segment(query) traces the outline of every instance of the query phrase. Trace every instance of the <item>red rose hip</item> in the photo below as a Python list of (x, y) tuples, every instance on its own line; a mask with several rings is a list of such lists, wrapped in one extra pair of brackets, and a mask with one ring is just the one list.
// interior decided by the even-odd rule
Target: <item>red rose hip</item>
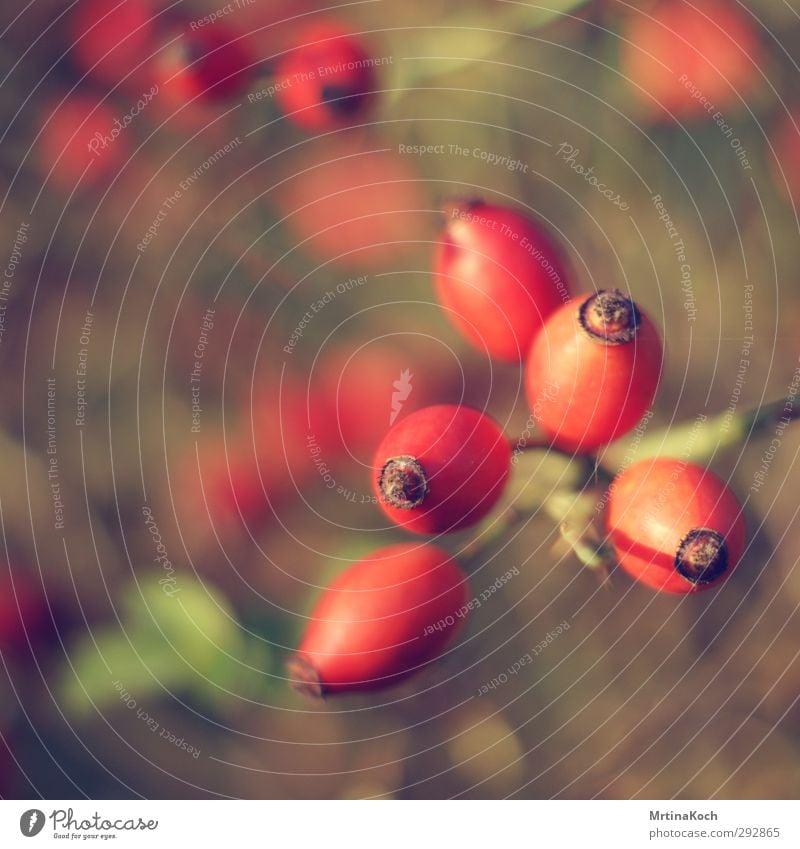
[(326, 25), (314, 28), (305, 33), (300, 43), (284, 57), (278, 66), (275, 78), (276, 97), (283, 111), (297, 124), (307, 130), (316, 131), (335, 129), (357, 122), (370, 106), (375, 88), (375, 77), (370, 57), (358, 39), (335, 26)]
[(73, 191), (80, 180), (81, 186), (94, 186), (105, 183), (120, 171), (128, 157), (127, 139), (122, 135), (112, 136), (116, 117), (112, 108), (91, 94), (77, 91), (60, 103), (52, 101), (40, 113), (41, 130), (37, 148), (37, 158), (40, 171), (45, 175), (49, 175), (61, 189)]
[(775, 155), (770, 157), (770, 165), (774, 181), (779, 190), (796, 203), (800, 202), (800, 134), (797, 129), (800, 125), (800, 112), (795, 108), (793, 112), (783, 115), (771, 134), (771, 140)]
[(69, 30), (72, 56), (81, 69), (89, 73), (97, 80), (113, 86), (121, 82), (130, 86), (143, 82), (143, 74), (137, 67), (144, 63), (151, 51), (156, 19), (154, 5), (148, 0), (80, 0), (70, 9)]
[(737, 4), (720, 0), (704, 0), (692, 3), (681, 0), (662, 0), (654, 9), (631, 13), (623, 36), (621, 70), (630, 83), (632, 92), (659, 118), (659, 109), (669, 110), (679, 119), (705, 117), (711, 119), (718, 109), (736, 105), (740, 96), (745, 97), (756, 88), (760, 76), (758, 70), (762, 52), (755, 29), (748, 15)]
[(658, 385), (663, 355), (662, 343), (654, 326), (634, 302), (617, 290), (603, 290), (568, 302), (549, 319), (530, 352), (526, 370), (526, 392), (538, 426), (561, 450), (590, 452), (625, 434), (636, 425), (652, 401)]
[(710, 588), (727, 578), (739, 562), (745, 547), (745, 526), (741, 507), (731, 490), (708, 469), (672, 458), (657, 458), (636, 463), (619, 475), (612, 484), (607, 510), (607, 530), (621, 567), (636, 580), (654, 589), (675, 593), (695, 593)]
[(376, 451), (374, 484), (379, 503), (389, 518), (407, 530), (423, 535), (454, 531), (473, 524), (487, 514), (502, 494), (510, 468), (510, 445), (499, 426), (489, 417), (472, 408), (452, 405), (436, 405), (414, 412), (395, 425), (384, 438)]
[(241, 95), (251, 82), (253, 60), (245, 39), (236, 30), (216, 22), (212, 27), (193, 29), (188, 24), (175, 29), (168, 44), (160, 50), (154, 61), (154, 74), (160, 87), (160, 93), (170, 103), (177, 106), (196, 99), (205, 104), (224, 102)]
[(467, 596), (467, 579), (453, 559), (445, 552), (430, 544), (419, 545), (406, 543), (382, 548), (354, 563), (326, 589), (313, 611), (297, 652), (288, 665), (288, 676), (295, 688), (306, 694), (318, 697), (336, 693), (377, 690), (392, 685), (414, 673), (441, 655), (452, 640), (463, 618)]
[(404, 264), (418, 243), (428, 238), (420, 211), (427, 203), (419, 178), (410, 159), (388, 149), (388, 142), (381, 141), (371, 146), (384, 149), (366, 150), (362, 140), (354, 136), (334, 134), (317, 139), (286, 160), (275, 199), (278, 210), (296, 240), (318, 258), (347, 268), (384, 269), (393, 264)]
[(450, 321), (477, 348), (500, 360), (517, 363), (523, 359), (544, 322), (569, 296), (560, 252), (549, 236), (538, 223), (512, 209), (475, 200), (450, 205), (446, 211), (447, 221), (435, 252), (434, 265), (436, 294)]

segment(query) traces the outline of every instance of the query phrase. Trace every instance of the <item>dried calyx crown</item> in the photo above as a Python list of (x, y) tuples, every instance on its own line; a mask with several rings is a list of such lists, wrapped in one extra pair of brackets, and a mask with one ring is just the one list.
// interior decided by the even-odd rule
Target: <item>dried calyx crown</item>
[(588, 297), (581, 305), (579, 311), (579, 321), (584, 330), (594, 339), (607, 345), (622, 345), (630, 342), (636, 337), (641, 321), (641, 314), (633, 301), (616, 288), (599, 291)]
[(379, 489), (386, 502), (394, 507), (405, 510), (409, 510), (421, 504), (429, 493), (429, 485), (427, 475), (424, 468), (418, 460), (411, 456), (404, 455), (391, 458), (383, 465), (379, 475)]
[(340, 114), (349, 116), (356, 114), (362, 109), (364, 104), (363, 97), (363, 93), (350, 87), (335, 85), (326, 85), (321, 92), (321, 98), (327, 105), (331, 109)]
[(711, 584), (727, 571), (729, 563), (728, 549), (723, 536), (716, 531), (706, 528), (695, 528), (684, 537), (676, 554), (674, 564), (677, 571), (688, 581), (693, 584)]

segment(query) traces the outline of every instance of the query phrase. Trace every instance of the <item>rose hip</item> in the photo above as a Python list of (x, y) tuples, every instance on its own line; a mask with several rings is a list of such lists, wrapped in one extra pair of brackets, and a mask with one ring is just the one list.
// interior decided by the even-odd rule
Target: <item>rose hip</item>
[(369, 107), (374, 95), (375, 77), (370, 57), (359, 40), (337, 26), (328, 24), (309, 29), (295, 48), (287, 53), (279, 64), (275, 77), (276, 97), (283, 111), (299, 126), (312, 131), (328, 130), (351, 124), (360, 119)]
[(518, 362), (524, 358), (545, 320), (569, 297), (563, 265), (559, 250), (540, 224), (509, 208), (474, 200), (450, 205), (446, 211), (447, 218), (444, 231), (437, 246), (434, 262), (436, 292), (448, 318), (464, 336), (480, 350), (503, 361)]
[(151, 52), (155, 26), (154, 7), (148, 0), (81, 0), (70, 12), (69, 27), (71, 43), (71, 53), (77, 64), (94, 78), (111, 86), (121, 82), (129, 87), (140, 83), (144, 80), (141, 71), (137, 72), (137, 67), (145, 62)]
[(194, 100), (204, 104), (220, 103), (241, 95), (250, 83), (253, 72), (253, 61), (245, 39), (235, 30), (221, 23), (216, 23), (212, 26), (193, 30), (187, 25), (180, 26), (173, 30), (168, 44), (162, 48), (154, 58), (154, 74), (160, 87), (159, 96), (177, 107)]
[(295, 156), (286, 156), (275, 198), (277, 213), (285, 222), (295, 240), (316, 257), (347, 268), (384, 269), (392, 263), (403, 262), (419, 243), (427, 238), (420, 210), (427, 202), (412, 163), (395, 151), (375, 148), (389, 146), (380, 140), (367, 149), (354, 135), (342, 138), (326, 137), (317, 141), (311, 140)]
[(437, 404), (412, 413), (393, 427), (380, 444), (375, 455), (374, 487), (381, 507), (390, 519), (407, 530), (422, 534), (433, 534), (458, 530), (476, 522), (488, 513), (502, 494), (510, 470), (510, 445), (499, 426), (489, 417), (470, 407)]
[(693, 4), (682, 0), (663, 0), (653, 9), (630, 15), (622, 44), (622, 72), (630, 82), (632, 91), (652, 113), (661, 116), (661, 110), (668, 110), (680, 119), (709, 116), (726, 106), (734, 105), (756, 87), (759, 79), (758, 67), (762, 51), (754, 28), (748, 16), (735, 3), (713, 0)]
[(453, 559), (445, 552), (430, 544), (419, 545), (406, 543), (382, 548), (354, 563), (325, 590), (312, 613), (296, 654), (288, 664), (288, 677), (300, 692), (318, 697), (337, 693), (374, 690), (392, 685), (414, 673), (441, 655), (453, 639), (463, 618), (467, 596), (467, 579)]
[(527, 397), (538, 427), (552, 439), (554, 445), (562, 450), (590, 452), (623, 435), (634, 427), (653, 400), (660, 376), (663, 352), (658, 333), (646, 315), (628, 298), (616, 289), (603, 291), (571, 300), (550, 317), (530, 352), (525, 373)]
[(52, 102), (40, 113), (41, 133), (38, 143), (37, 156), (40, 171), (45, 175), (49, 175), (63, 189), (72, 191), (80, 179), (82, 186), (92, 186), (103, 182), (118, 172), (128, 155), (128, 146), (122, 133), (113, 139), (110, 134), (115, 125), (116, 115), (110, 107), (92, 95), (76, 92), (71, 94), (61, 103)]
[(659, 458), (636, 463), (620, 474), (612, 484), (607, 509), (607, 529), (621, 567), (636, 580), (654, 589), (674, 593), (696, 593), (718, 584), (729, 576), (741, 558), (745, 545), (745, 526), (741, 507), (731, 490), (713, 473), (702, 467), (671, 458)]

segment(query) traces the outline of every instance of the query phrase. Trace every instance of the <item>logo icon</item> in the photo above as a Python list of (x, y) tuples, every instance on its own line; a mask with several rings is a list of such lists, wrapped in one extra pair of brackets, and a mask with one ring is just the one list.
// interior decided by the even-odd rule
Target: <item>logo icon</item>
[(45, 821), (45, 815), (41, 810), (35, 809), (30, 809), (22, 814), (20, 821), (20, 829), (23, 835), (30, 837), (38, 835), (44, 827)]
[(390, 426), (393, 425), (402, 408), (403, 404), (408, 398), (412, 390), (411, 378), (413, 377), (409, 369), (405, 369), (400, 374), (399, 379), (394, 381), (392, 385), (395, 391), (392, 393), (391, 410), (389, 422)]

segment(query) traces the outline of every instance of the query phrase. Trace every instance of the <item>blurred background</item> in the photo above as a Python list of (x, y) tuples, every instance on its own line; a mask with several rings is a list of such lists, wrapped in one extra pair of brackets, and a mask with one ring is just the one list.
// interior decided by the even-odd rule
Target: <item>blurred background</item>
[[(606, 580), (581, 565), (560, 540), (558, 523), (536, 505), (564, 482), (564, 461), (540, 451), (524, 455), (504, 500), (527, 508), (523, 521), (464, 560), (475, 596), (517, 569), (472, 616), (452, 652), (408, 682), (382, 693), (307, 702), (287, 685), (284, 665), (322, 588), (364, 552), (406, 538), (375, 506), (370, 481), (373, 450), (389, 426), (396, 381), (411, 385), (400, 415), (435, 402), (467, 403), (489, 411), (515, 441), (529, 418), (520, 367), (491, 361), (458, 335), (435, 300), (430, 269), (446, 197), (478, 197), (512, 206), (542, 221), (562, 244), (574, 293), (614, 285), (629, 291), (662, 329), (668, 354), (650, 428), (760, 405), (790, 393), (800, 350), (797, 344), (800, 153), (795, 96), (800, 56), (800, 6), (796, 1), (552, 0), (545, 4), (488, 0), (372, 0), (338, 5), (317, 0), (35, 1), (0, 9), (0, 216), (1, 522), (0, 615), (0, 795), (5, 797), (516, 798), (796, 798), (800, 789), (800, 706), (797, 430), (782, 432), (762, 481), (755, 485), (774, 434), (744, 441), (711, 464), (746, 504), (750, 543), (742, 565), (721, 590), (684, 598), (653, 593), (614, 571)], [(325, 80), (282, 88), (304, 63), (332, 67), (330, 87), (347, 91), (353, 66), (364, 92), (331, 113), (308, 107)], [(482, 527), (436, 540), (456, 556), (492, 529), (496, 516)], [(303, 58), (322, 33), (346, 33), (351, 48)], [(544, 642), (532, 663), (511, 674), (516, 662)]]

